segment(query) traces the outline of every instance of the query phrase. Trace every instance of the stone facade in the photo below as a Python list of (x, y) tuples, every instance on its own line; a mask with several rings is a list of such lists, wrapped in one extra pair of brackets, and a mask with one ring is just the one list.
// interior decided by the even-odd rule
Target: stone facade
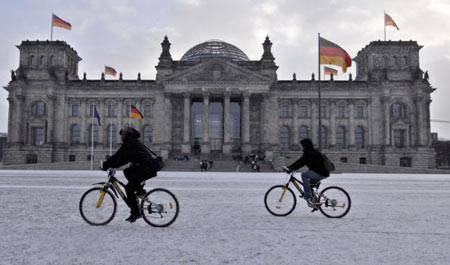
[[(322, 134), (321, 149), (333, 159), (345, 162), (428, 168), (435, 168), (435, 151), (431, 148), (430, 125), (430, 94), (434, 91), (419, 66), (419, 45), (415, 42), (372, 42), (360, 51), (355, 58), (357, 74), (354, 80), (342, 81), (327, 80), (319, 82), (312, 76), (311, 80), (278, 80), (275, 59), (271, 51), (272, 44), (267, 37), (263, 44), (263, 54), (260, 60), (250, 60), (236, 47), (220, 41), (206, 42), (191, 49), (179, 60), (172, 60), (169, 43), (167, 36), (163, 41), (155, 80), (127, 80), (105, 80), (103, 74), (100, 80), (87, 80), (85, 75), (80, 79), (78, 75), (78, 63), (81, 59), (71, 47), (62, 41), (24, 41), (20, 46), (20, 64), (18, 70), (12, 72), (11, 81), (5, 88), (9, 93), (8, 141), (3, 164), (89, 160), (91, 151), (90, 142), (94, 138), (94, 159), (102, 159), (120, 146), (118, 131), (127, 124), (141, 130), (143, 141), (166, 158), (173, 154), (201, 152), (202, 154), (221, 153), (225, 155), (257, 153), (264, 154), (267, 159), (277, 159), (284, 156), (297, 156), (301, 148), (300, 139), (310, 137), (315, 143), (319, 142), (319, 113), (321, 113)], [(143, 113), (144, 119), (128, 118), (130, 105), (134, 105)], [(100, 115), (102, 126), (98, 127), (92, 116), (94, 105)], [(321, 91), (321, 109), (319, 110), (318, 92), (319, 84)]]

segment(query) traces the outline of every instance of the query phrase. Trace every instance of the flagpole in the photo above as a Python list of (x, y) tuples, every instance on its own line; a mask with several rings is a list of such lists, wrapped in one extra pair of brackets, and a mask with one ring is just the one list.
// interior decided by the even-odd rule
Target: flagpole
[(92, 113), (91, 126), (91, 170), (93, 170), (93, 162), (94, 156), (93, 158), (94, 141), (94, 110), (91, 106)]
[(52, 11), (51, 20), (51, 42), (53, 38), (53, 13)]
[(322, 144), (321, 141), (322, 141), (321, 136), (321, 96), (321, 88), (320, 84), (321, 78), (320, 80), (321, 75), (320, 62), (320, 33), (318, 33), (318, 56), (318, 95), (319, 105), (318, 103), (319, 109), (319, 139), (318, 143), (319, 151), (321, 151)]
[(386, 41), (386, 14), (384, 11), (384, 18), (383, 16), (384, 22), (384, 41)]

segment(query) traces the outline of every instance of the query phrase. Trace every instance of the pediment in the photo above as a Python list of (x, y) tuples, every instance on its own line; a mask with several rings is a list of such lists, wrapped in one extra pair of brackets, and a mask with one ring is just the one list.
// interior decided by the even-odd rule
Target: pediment
[(185, 83), (199, 83), (209, 82), (213, 83), (217, 82), (219, 83), (226, 82), (235, 83), (233, 82), (246, 83), (250, 83), (271, 82), (270, 78), (268, 77), (244, 68), (231, 62), (223, 60), (218, 58), (219, 59), (214, 59), (201, 63), (183, 71), (176, 73), (165, 78), (164, 82)]

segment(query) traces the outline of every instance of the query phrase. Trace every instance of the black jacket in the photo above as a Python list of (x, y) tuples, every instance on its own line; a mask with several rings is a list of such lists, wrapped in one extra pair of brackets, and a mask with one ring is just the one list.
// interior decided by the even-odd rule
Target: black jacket
[(292, 171), (299, 169), (306, 165), (311, 170), (315, 172), (324, 177), (329, 177), (329, 172), (325, 169), (324, 164), (324, 160), (322, 154), (318, 150), (313, 147), (311, 140), (307, 139), (302, 139), (301, 143), (303, 147), (303, 153), (302, 157), (289, 166), (287, 167)]
[[(126, 138), (123, 141), (123, 143), (119, 150), (106, 161), (103, 165), (103, 169), (112, 168), (117, 168), (131, 162), (131, 166), (147, 168), (151, 169), (150, 161), (154, 160), (150, 153), (147, 149), (145, 145), (138, 140), (140, 133), (133, 129), (129, 131), (128, 130)], [(151, 176), (156, 176), (156, 171), (152, 170), (153, 175)]]

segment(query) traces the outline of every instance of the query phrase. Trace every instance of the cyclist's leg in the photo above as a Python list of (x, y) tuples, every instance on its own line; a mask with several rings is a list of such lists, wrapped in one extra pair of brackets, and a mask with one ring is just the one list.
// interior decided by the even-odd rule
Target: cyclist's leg
[(140, 189), (142, 181), (143, 181), (141, 177), (141, 173), (139, 169), (135, 167), (129, 167), (124, 170), (124, 174), (128, 181), (128, 182), (125, 186), (125, 188), (127, 196), (130, 206), (131, 214), (135, 214), (135, 215), (139, 214), (139, 208), (138, 206), (135, 192)]
[(319, 180), (323, 179), (323, 177), (317, 173), (311, 170), (307, 170), (309, 171), (304, 172), (301, 174), (304, 188), (305, 194), (305, 196), (309, 197), (312, 196), (311, 184), (311, 180), (313, 179), (315, 180)]

